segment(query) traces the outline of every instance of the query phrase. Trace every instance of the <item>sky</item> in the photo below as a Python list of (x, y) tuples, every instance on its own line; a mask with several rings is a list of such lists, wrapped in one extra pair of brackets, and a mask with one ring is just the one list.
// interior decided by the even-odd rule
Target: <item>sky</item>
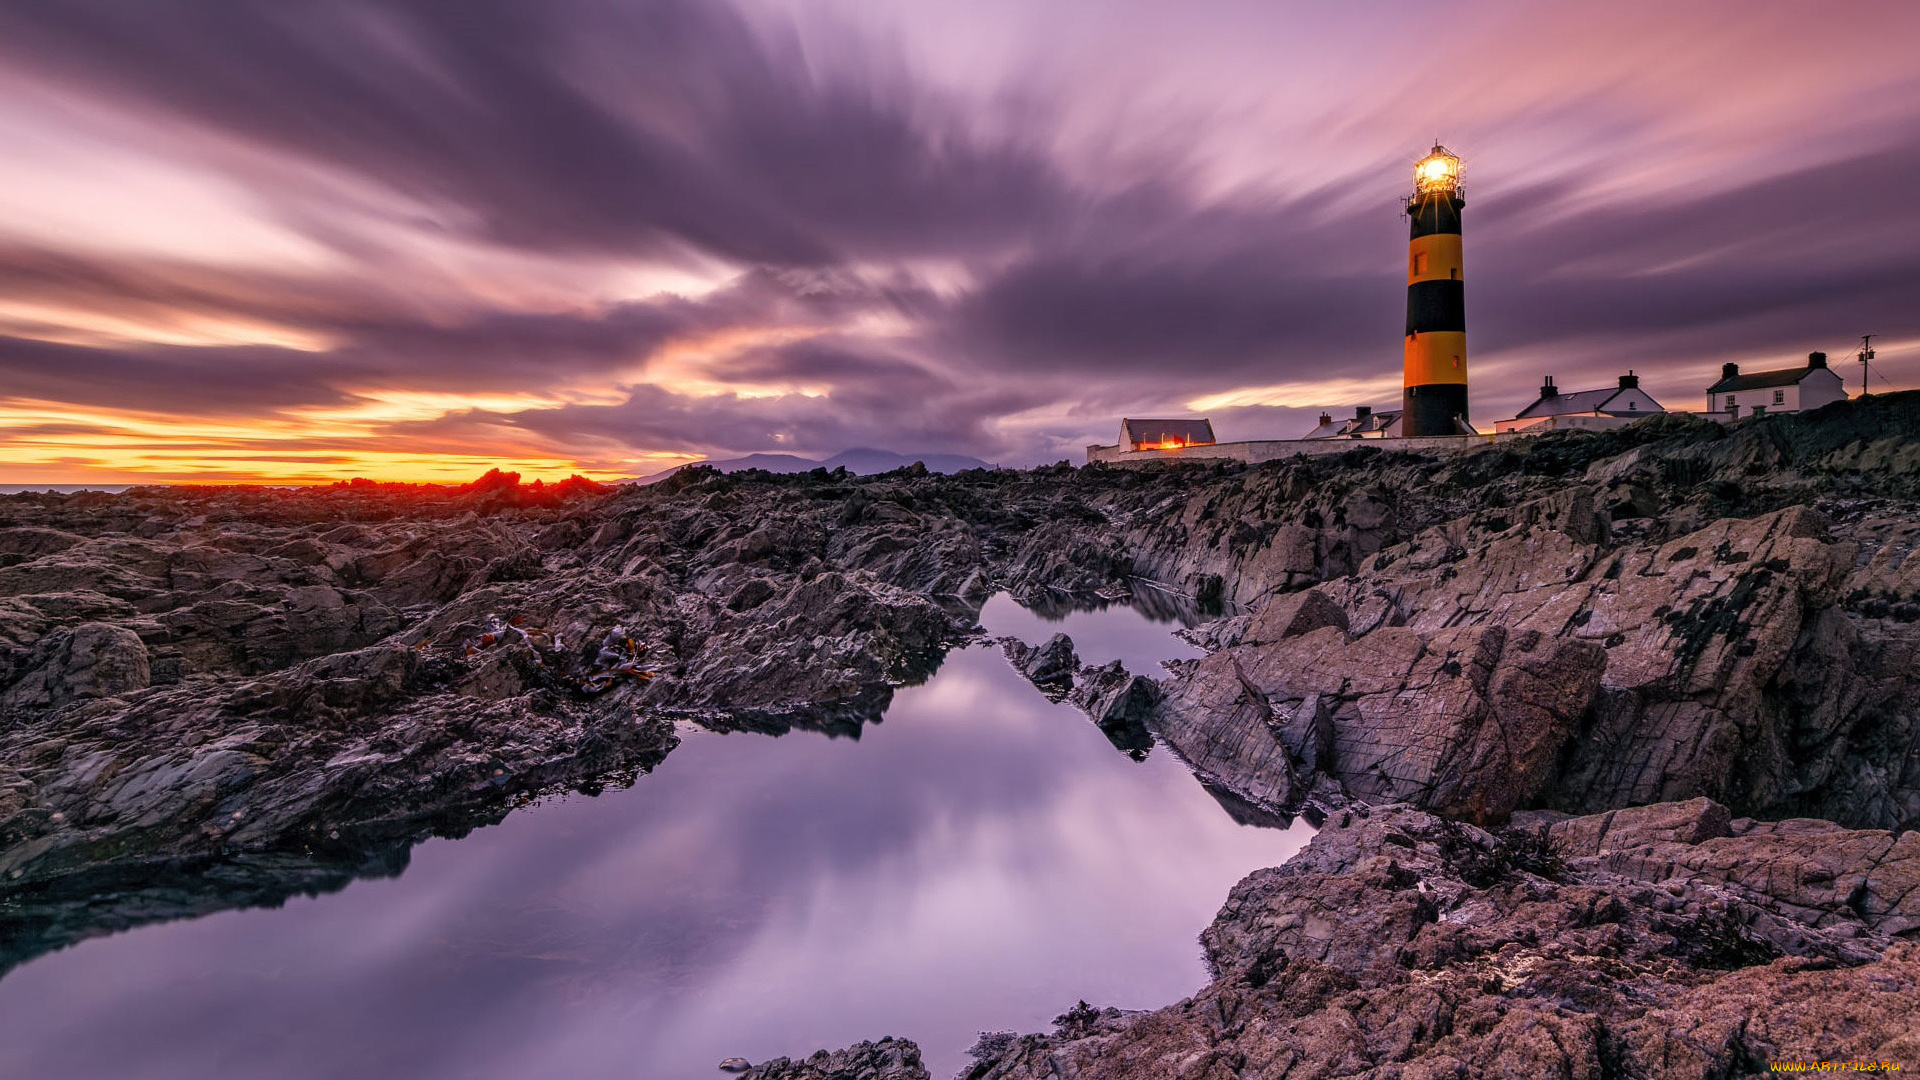
[(1221, 439), (1295, 437), (1326, 411), (1398, 404), (1411, 163), (1437, 138), (1465, 158), (1467, 307), (1473, 417), (1484, 428), (1531, 402), (1544, 374), (1567, 390), (1606, 385), (1630, 368), (1668, 408), (1698, 410), (1722, 363), (1785, 368), (1823, 349), (1858, 390), (1858, 335), (1878, 333), (1875, 390), (1920, 386), (1920, 73), (1900, 52), (1920, 35), (1920, 5), (1907, 0), (1623, 0), (1603, 5), (1511, 0), (737, 0), (0, 0), (0, 483), (467, 480), (494, 465), (548, 478), (640, 476), (691, 459), (777, 451), (821, 458), (852, 447), (967, 454), (1008, 466), (1071, 459), (1115, 438), (1120, 416), (1210, 416)]

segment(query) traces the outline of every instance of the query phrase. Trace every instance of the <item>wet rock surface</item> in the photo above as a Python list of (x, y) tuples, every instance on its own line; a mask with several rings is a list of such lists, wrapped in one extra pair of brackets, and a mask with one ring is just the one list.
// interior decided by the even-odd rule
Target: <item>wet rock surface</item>
[[(1701, 1077), (1761, 1074), (1776, 1060), (1912, 1061), (1920, 1048), (1920, 946), (1880, 930), (1905, 915), (1862, 916), (1814, 889), (1801, 889), (1788, 900), (1767, 891), (1755, 869), (1789, 858), (1768, 835), (1723, 836), (1692, 842), (1704, 816), (1726, 823), (1725, 810), (1700, 802), (1643, 809), (1624, 841), (1650, 844), (1692, 868), (1662, 879), (1643, 864), (1635, 874), (1588, 852), (1607, 823), (1591, 817), (1562, 821), (1547, 844), (1535, 832), (1498, 835), (1409, 808), (1355, 809), (1334, 814), (1307, 849), (1283, 867), (1256, 872), (1237, 886), (1201, 941), (1217, 979), (1189, 1000), (1152, 1012), (1085, 1011), (1078, 1024), (1008, 1040), (964, 1075), (970, 1080), (1027, 1078), (1400, 1077)], [(1829, 840), (1881, 844), (1886, 839), (1836, 832)], [(1911, 895), (1896, 905), (1909, 916), (1920, 905)]]
[[(524, 484), (496, 474), (463, 488), (177, 489), (0, 498), (0, 967), (103, 930), (337, 887), (356, 876), (398, 872), (413, 841), (483, 825), (544, 791), (633, 781), (673, 749), (675, 725), (855, 735), (953, 645), (976, 638), (979, 607), (997, 589), (1037, 607), (1115, 600), (1227, 607), (1188, 636), (1210, 654), (1153, 674), (1082, 665), (1068, 640), (1002, 646), (1040, 690), (1084, 709), (1121, 751), (1170, 748), (1244, 821), (1308, 814), (1328, 827), (1299, 859), (1244, 881), (1204, 939), (1219, 978), (1192, 1000), (1153, 1013), (1071, 1010), (1056, 1031), (991, 1045), (973, 1076), (1725, 1076), (1762, 1069), (1768, 1057), (1914, 1059), (1918, 852), (1908, 828), (1920, 813), (1920, 455), (1920, 396), (1909, 393), (1724, 427), (1668, 416), (1615, 432), (1556, 434), (1442, 459), (1373, 449), (1259, 466), (777, 476), (688, 470), (649, 488)], [(780, 1066), (831, 1075), (913, 1075), (898, 1041)]]
[(799, 726), (850, 736), (882, 714), (895, 687), (923, 678), (949, 646), (972, 637), (980, 604), (1002, 583), (1021, 538), (1060, 506), (1078, 504), (1069, 474), (941, 479), (905, 472), (877, 478), (723, 476), (694, 469), (657, 486), (614, 490), (584, 483), (531, 486), (497, 474), (458, 489), (358, 483), (318, 489), (137, 489), (124, 494), (24, 495), (0, 501), (0, 969), (90, 933), (340, 886), (356, 876), (399, 872), (411, 844), (428, 835), (458, 835), (548, 791), (630, 783), (674, 748), (676, 723), (776, 732)]
[(803, 1060), (779, 1058), (752, 1068), (741, 1074), (748, 1080), (928, 1080), (929, 1074), (922, 1064), (919, 1048), (909, 1040), (885, 1038), (875, 1042), (864, 1042), (848, 1048), (832, 1052), (822, 1050)]
[[(1674, 417), (1627, 430), (1656, 440), (1621, 450), (1603, 437), (1470, 455), (1428, 473), (1439, 489), (1485, 481), (1477, 505), (1398, 495), (1402, 524), (1350, 564), (1322, 559), (1308, 588), (1253, 599), (1251, 614), (1195, 637), (1213, 653), (1174, 675), (1151, 726), (1220, 785), (1280, 810), (1358, 799), (1405, 802), (1487, 825), (1527, 807), (1579, 813), (1706, 795), (1757, 818), (1820, 817), (1851, 826), (1903, 829), (1920, 816), (1920, 711), (1913, 702), (1920, 594), (1911, 470), (1854, 471), (1858, 460), (1903, 460), (1884, 445), (1905, 443), (1905, 434), (1863, 432), (1862, 414), (1911, 425), (1912, 402), (1883, 401), (1724, 432)], [(1307, 764), (1290, 748), (1291, 779), (1269, 764), (1284, 721), (1310, 701), (1330, 716), (1332, 751)], [(1648, 499), (1662, 507), (1659, 519), (1641, 516)]]

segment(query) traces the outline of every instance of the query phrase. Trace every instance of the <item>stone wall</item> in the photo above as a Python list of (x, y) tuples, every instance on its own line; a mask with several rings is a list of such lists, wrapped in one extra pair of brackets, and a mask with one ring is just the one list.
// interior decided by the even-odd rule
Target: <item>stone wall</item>
[(1218, 443), (1167, 450), (1132, 451), (1118, 446), (1088, 446), (1088, 463), (1119, 464), (1141, 464), (1166, 461), (1229, 460), (1252, 464), (1301, 456), (1338, 454), (1365, 447), (1426, 453), (1464, 451), (1492, 445), (1496, 440), (1492, 435), (1379, 439), (1269, 440)]

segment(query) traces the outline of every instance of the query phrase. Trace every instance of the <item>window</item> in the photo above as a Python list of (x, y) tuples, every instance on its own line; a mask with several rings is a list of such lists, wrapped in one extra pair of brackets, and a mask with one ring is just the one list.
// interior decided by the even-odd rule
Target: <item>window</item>
[(1426, 253), (1421, 252), (1413, 254), (1413, 260), (1412, 273), (1417, 276), (1426, 273)]
[(1736, 397), (1732, 394), (1728, 394), (1725, 399), (1726, 411), (1732, 413), (1737, 412)]
[(1460, 276), (1460, 271), (1457, 267), (1450, 270), (1450, 278), (1453, 280), (1459, 280)]
[(1630, 411), (1637, 411), (1637, 402), (1630, 401), (1628, 406)]
[(1773, 393), (1773, 404), (1784, 404), (1785, 398), (1784, 390), (1780, 389), (1776, 389)]

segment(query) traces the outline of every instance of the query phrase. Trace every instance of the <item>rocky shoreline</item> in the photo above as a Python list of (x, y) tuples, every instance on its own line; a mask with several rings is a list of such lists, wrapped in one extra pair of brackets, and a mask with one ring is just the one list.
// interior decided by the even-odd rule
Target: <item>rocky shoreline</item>
[[(1323, 831), (1296, 860), (1243, 882), (1203, 941), (1218, 978), (1196, 998), (1150, 1014), (1075, 1009), (1052, 1035), (989, 1039), (971, 1076), (1724, 1076), (1764, 1070), (1768, 1057), (1904, 1059), (1910, 1065), (1920, 908), (1920, 719), (1920, 559), (1920, 395), (1892, 395), (1730, 428), (1670, 416), (1615, 432), (1554, 435), (1443, 459), (1377, 450), (1273, 464), (856, 476), (686, 473), (647, 488), (523, 484), (498, 474), (458, 489), (361, 484), (298, 490), (218, 488), (0, 497), (0, 970), (93, 933), (339, 887), (358, 876), (397, 873), (420, 838), (461, 833), (547, 791), (631, 782), (673, 750), (676, 724), (855, 734), (955, 645), (979, 639), (979, 606), (998, 590), (1034, 605), (1173, 596), (1227, 610), (1191, 634), (1209, 655), (1159, 674), (1080, 666), (1069, 641), (1003, 647), (1040, 690), (1082, 706), (1122, 751), (1165, 746), (1248, 813), (1312, 816)], [(761, 1067), (762, 1076), (924, 1076), (909, 1043)]]
[[(1538, 811), (1495, 833), (1404, 806), (1355, 806), (1331, 815), (1306, 849), (1282, 867), (1258, 871), (1238, 884), (1201, 941), (1214, 980), (1192, 998), (1148, 1013), (1075, 1006), (1047, 1034), (984, 1035), (962, 1080), (1209, 1080), (1220, 1077), (1727, 1077), (1766, 1074), (1774, 1061), (1910, 1062), (1920, 1047), (1920, 834), (1846, 830), (1814, 819), (1756, 823), (1703, 798), (1573, 818)], [(780, 1059), (751, 1073), (766, 1080), (923, 1080), (928, 1074), (907, 1042), (889, 1040), (797, 1062)]]

